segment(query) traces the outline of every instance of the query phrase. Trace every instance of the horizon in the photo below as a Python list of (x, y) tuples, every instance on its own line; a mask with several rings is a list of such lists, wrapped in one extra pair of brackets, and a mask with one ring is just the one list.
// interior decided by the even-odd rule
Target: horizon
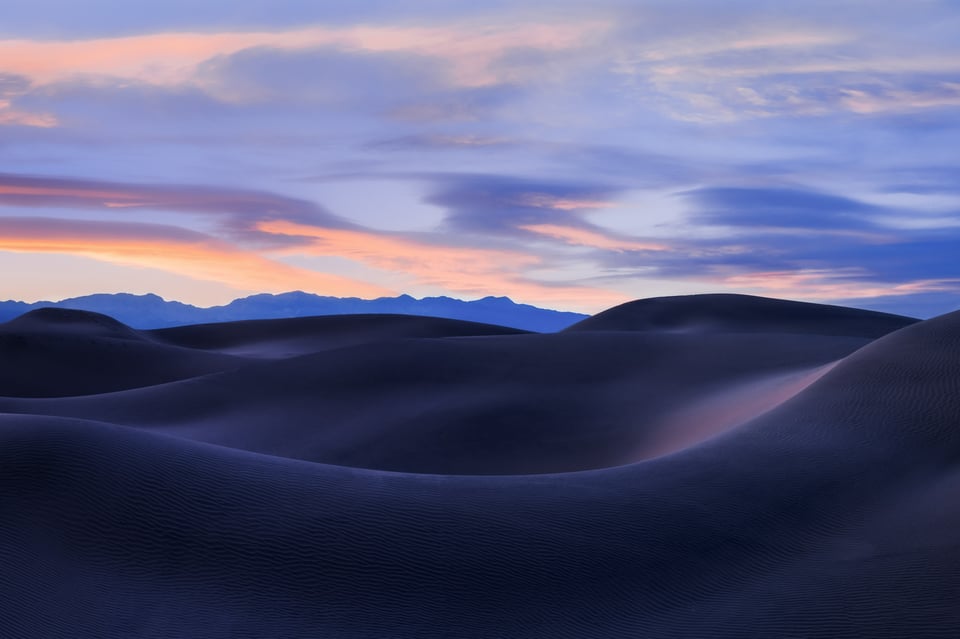
[(832, 304), (825, 302), (811, 302), (783, 297), (760, 296), (740, 293), (714, 292), (674, 295), (668, 295), (631, 299), (599, 310), (593, 313), (583, 313), (567, 309), (529, 304), (513, 299), (508, 296), (487, 295), (482, 297), (466, 298), (444, 295), (416, 297), (407, 293), (401, 293), (392, 296), (366, 297), (327, 296), (300, 290), (290, 290), (277, 293), (254, 293), (238, 297), (223, 303), (206, 306), (191, 303), (163, 296), (154, 292), (140, 293), (119, 292), (115, 293), (94, 293), (59, 299), (43, 299), (32, 301), (9, 299), (0, 299), (0, 304), (23, 304), (31, 306), (48, 303), (53, 305), (96, 297), (112, 297), (155, 298), (166, 304), (181, 304), (200, 310), (209, 310), (227, 307), (236, 302), (262, 297), (280, 297), (294, 295), (313, 297), (326, 300), (374, 302), (407, 298), (415, 302), (426, 302), (436, 300), (446, 300), (468, 304), (490, 300), (502, 300), (514, 306), (526, 306), (541, 311), (565, 314), (572, 314), (589, 317), (621, 305), (636, 301), (676, 297), (726, 295), (753, 297), (786, 302), (801, 302), (813, 304), (822, 304), (858, 310), (877, 312), (917, 319), (928, 319), (960, 309), (960, 303), (943, 313), (925, 313), (913, 315), (892, 310), (876, 304), (872, 307), (854, 304)]
[[(228, 303), (253, 297), (268, 296), (282, 296), (300, 294), (332, 299), (370, 301), (385, 299), (409, 298), (418, 301), (430, 299), (447, 299), (464, 302), (475, 302), (489, 299), (504, 300), (521, 306), (525, 303), (514, 300), (508, 296), (487, 295), (482, 297), (468, 299), (443, 295), (418, 297), (405, 293), (390, 296), (370, 297), (352, 297), (326, 296), (297, 289), (275, 293), (254, 293), (231, 299)], [(208, 308), (221, 305), (205, 306), (200, 306), (180, 300), (169, 298), (153, 292), (141, 293), (118, 292), (114, 293), (105, 293), (101, 292), (59, 299), (40, 299), (32, 301), (10, 299), (0, 300), (0, 303), (15, 303), (36, 304), (48, 302), (53, 303), (60, 303), (84, 297), (103, 296), (113, 296), (154, 297), (166, 302), (185, 304), (199, 308)], [(544, 310), (554, 310), (560, 312), (574, 312), (563, 309), (540, 307)]]
[(209, 309), (246, 296), (295, 290), (331, 297), (500, 297), (536, 307), (591, 314), (633, 299), (703, 293), (739, 293), (929, 317), (960, 307), (960, 193), (955, 149), (960, 143), (960, 8), (946, 1), (911, 3), (810, 0), (771, 7), (755, 1), (601, 2), (386, 3), (364, 0), (346, 6), (213, 0), (198, 7), (171, 1), (149, 11), (114, 0), (40, 0), (6, 9), (0, 36), (0, 267), (7, 273), (0, 297), (32, 303), (104, 293), (148, 294)]

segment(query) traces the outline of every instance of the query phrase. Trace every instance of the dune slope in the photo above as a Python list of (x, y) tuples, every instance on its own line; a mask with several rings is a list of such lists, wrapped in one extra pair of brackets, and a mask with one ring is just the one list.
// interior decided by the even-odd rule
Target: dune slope
[[(955, 637), (960, 621), (954, 595), (960, 587), (955, 531), (960, 514), (955, 498), (960, 482), (960, 312), (886, 332), (862, 324), (854, 336), (830, 326), (802, 332), (750, 318), (750, 331), (594, 330), (548, 335), (378, 335), (369, 341), (302, 338), (323, 349), (286, 358), (245, 357), (232, 369), (98, 395), (0, 399), (0, 637), (606, 637)], [(699, 315), (709, 315), (714, 300), (704, 297)]]

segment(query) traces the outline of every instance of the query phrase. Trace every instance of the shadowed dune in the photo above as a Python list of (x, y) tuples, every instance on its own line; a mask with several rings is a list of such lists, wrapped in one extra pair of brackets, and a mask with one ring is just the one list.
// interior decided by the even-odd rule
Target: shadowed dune
[(807, 303), (733, 294), (709, 294), (652, 298), (628, 302), (581, 321), (566, 329), (568, 331), (622, 331), (627, 330), (636, 331), (747, 332), (751, 333), (764, 332), (836, 335), (876, 338), (913, 323), (918, 320), (897, 315), (829, 305)]
[(400, 315), (378, 315), (372, 314), (311, 317), (273, 320), (253, 320), (179, 327), (145, 332), (158, 341), (184, 347), (242, 355), (279, 358), (309, 353), (379, 340), (409, 337), (441, 337), (483, 335), (509, 335), (525, 333), (521, 330), (458, 320)]
[(464, 321), (406, 316), (343, 316), (251, 321), (191, 326), (151, 331), (138, 331), (101, 314), (86, 311), (45, 308), (29, 312), (0, 326), (0, 353), (5, 363), (0, 369), (0, 396), (31, 397), (54, 397), (96, 394), (154, 385), (237, 368), (250, 363), (249, 358), (282, 358), (360, 343), (411, 336), (496, 335), (520, 334), (524, 331)]
[[(409, 472), (456, 474), (516, 474), (579, 470), (623, 464), (670, 450), (668, 439), (705, 438), (731, 421), (681, 423), (670, 415), (742, 386), (769, 385), (750, 394), (776, 393), (781, 378), (799, 375), (845, 356), (868, 342), (849, 338), (822, 337), (784, 340), (766, 335), (728, 335), (722, 336), (583, 333), (378, 341), (276, 361), (257, 362), (229, 372), (106, 396), (44, 400), (0, 399), (0, 411), (82, 418), (147, 428), (167, 434), (264, 453), (333, 464)], [(741, 422), (763, 406), (740, 415)]]
[[(959, 626), (960, 559), (955, 534), (960, 518), (960, 312), (917, 323), (852, 310), (840, 320), (788, 319), (795, 303), (762, 301), (772, 318), (723, 319), (723, 329), (597, 328), (548, 335), (387, 331), (391, 319), (369, 320), (376, 336), (366, 340), (346, 321), (326, 336), (292, 332), (293, 340), (312, 352), (285, 357), (297, 344), (262, 349), (279, 324), (247, 327), (217, 343), (212, 326), (181, 338), (138, 334), (160, 348), (230, 358), (216, 351), (251, 347), (257, 357), (231, 357), (233, 368), (95, 396), (0, 399), (0, 633), (3, 637), (545, 637), (813, 637), (955, 637)], [(718, 317), (717, 297), (685, 298), (684, 317)], [(91, 364), (76, 360), (69, 372), (81, 377)]]
[(0, 326), (0, 396), (47, 397), (95, 394), (152, 385), (233, 368), (243, 362), (225, 354), (204, 352), (161, 344), (109, 317), (91, 312), (48, 308), (29, 312)]

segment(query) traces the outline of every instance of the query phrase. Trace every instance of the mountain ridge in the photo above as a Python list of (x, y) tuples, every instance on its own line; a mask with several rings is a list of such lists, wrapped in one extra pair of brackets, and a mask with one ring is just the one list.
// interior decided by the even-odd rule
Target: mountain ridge
[(540, 332), (558, 331), (586, 318), (585, 314), (543, 308), (515, 302), (507, 297), (488, 296), (480, 299), (467, 301), (444, 296), (416, 298), (406, 294), (369, 300), (352, 297), (344, 298), (319, 295), (298, 291), (276, 294), (263, 293), (235, 299), (228, 304), (203, 308), (177, 301), (169, 301), (155, 294), (103, 293), (64, 299), (56, 302), (42, 301), (31, 303), (9, 300), (0, 302), (0, 322), (6, 322), (31, 311), (43, 308), (64, 308), (102, 313), (136, 329), (156, 329), (187, 325), (245, 320), (272, 319), (326, 315), (371, 314), (398, 314), (428, 316), (477, 322)]

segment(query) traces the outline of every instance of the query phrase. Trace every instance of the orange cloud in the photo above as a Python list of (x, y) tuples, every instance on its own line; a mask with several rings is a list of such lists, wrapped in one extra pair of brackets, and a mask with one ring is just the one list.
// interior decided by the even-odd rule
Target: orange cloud
[(662, 251), (669, 250), (669, 246), (663, 244), (635, 241), (613, 238), (592, 230), (551, 224), (535, 224), (518, 227), (519, 228), (562, 241), (568, 244), (615, 251)]
[(574, 48), (609, 28), (611, 23), (600, 19), (563, 22), (514, 22), (503, 24), (459, 24), (435, 26), (361, 26), (337, 28), (317, 26), (293, 30), (219, 33), (169, 33), (71, 41), (0, 40), (0, 71), (26, 76), (39, 85), (80, 76), (117, 78), (160, 85), (196, 84), (202, 82), (196, 75), (198, 65), (217, 56), (227, 56), (252, 47), (266, 47), (285, 50), (301, 50), (322, 47), (335, 47), (343, 50), (379, 53), (404, 52), (439, 58), (450, 64), (450, 80), (456, 85), (469, 87), (484, 86), (500, 82), (502, 78), (492, 63), (510, 49), (523, 48), (548, 51)]
[(47, 184), (15, 183), (0, 183), (0, 197), (5, 196), (30, 196), (56, 198), (73, 198), (98, 201), (115, 201), (131, 199), (131, 203), (126, 205), (134, 205), (137, 197), (135, 193), (119, 189), (115, 190), (105, 190), (97, 187)]
[(589, 287), (558, 285), (526, 279), (520, 275), (542, 265), (540, 258), (530, 254), (506, 250), (444, 246), (393, 235), (383, 235), (365, 231), (323, 228), (282, 221), (263, 221), (255, 227), (262, 232), (311, 238), (312, 242), (308, 245), (285, 249), (286, 251), (316, 255), (345, 257), (383, 270), (411, 275), (417, 283), (438, 286), (462, 294), (488, 294), (492, 291), (519, 299), (540, 303), (560, 303), (579, 308), (599, 308), (624, 301), (624, 296), (617, 292)]
[(260, 191), (176, 184), (163, 185), (114, 183), (99, 181), (16, 175), (0, 173), (0, 204), (24, 207), (54, 207), (108, 209), (129, 209), (144, 208), (216, 215), (223, 218), (234, 230), (249, 228), (250, 220), (273, 216), (320, 221), (333, 227), (347, 223), (311, 202)]
[(0, 218), (0, 250), (29, 253), (55, 253), (88, 257), (120, 265), (155, 268), (201, 280), (215, 281), (238, 289), (268, 292), (281, 292), (296, 288), (329, 295), (374, 297), (396, 293), (382, 287), (340, 276), (294, 267), (271, 260), (202, 234), (175, 228), (148, 224), (122, 224), (86, 221), (71, 221), (37, 218)]

